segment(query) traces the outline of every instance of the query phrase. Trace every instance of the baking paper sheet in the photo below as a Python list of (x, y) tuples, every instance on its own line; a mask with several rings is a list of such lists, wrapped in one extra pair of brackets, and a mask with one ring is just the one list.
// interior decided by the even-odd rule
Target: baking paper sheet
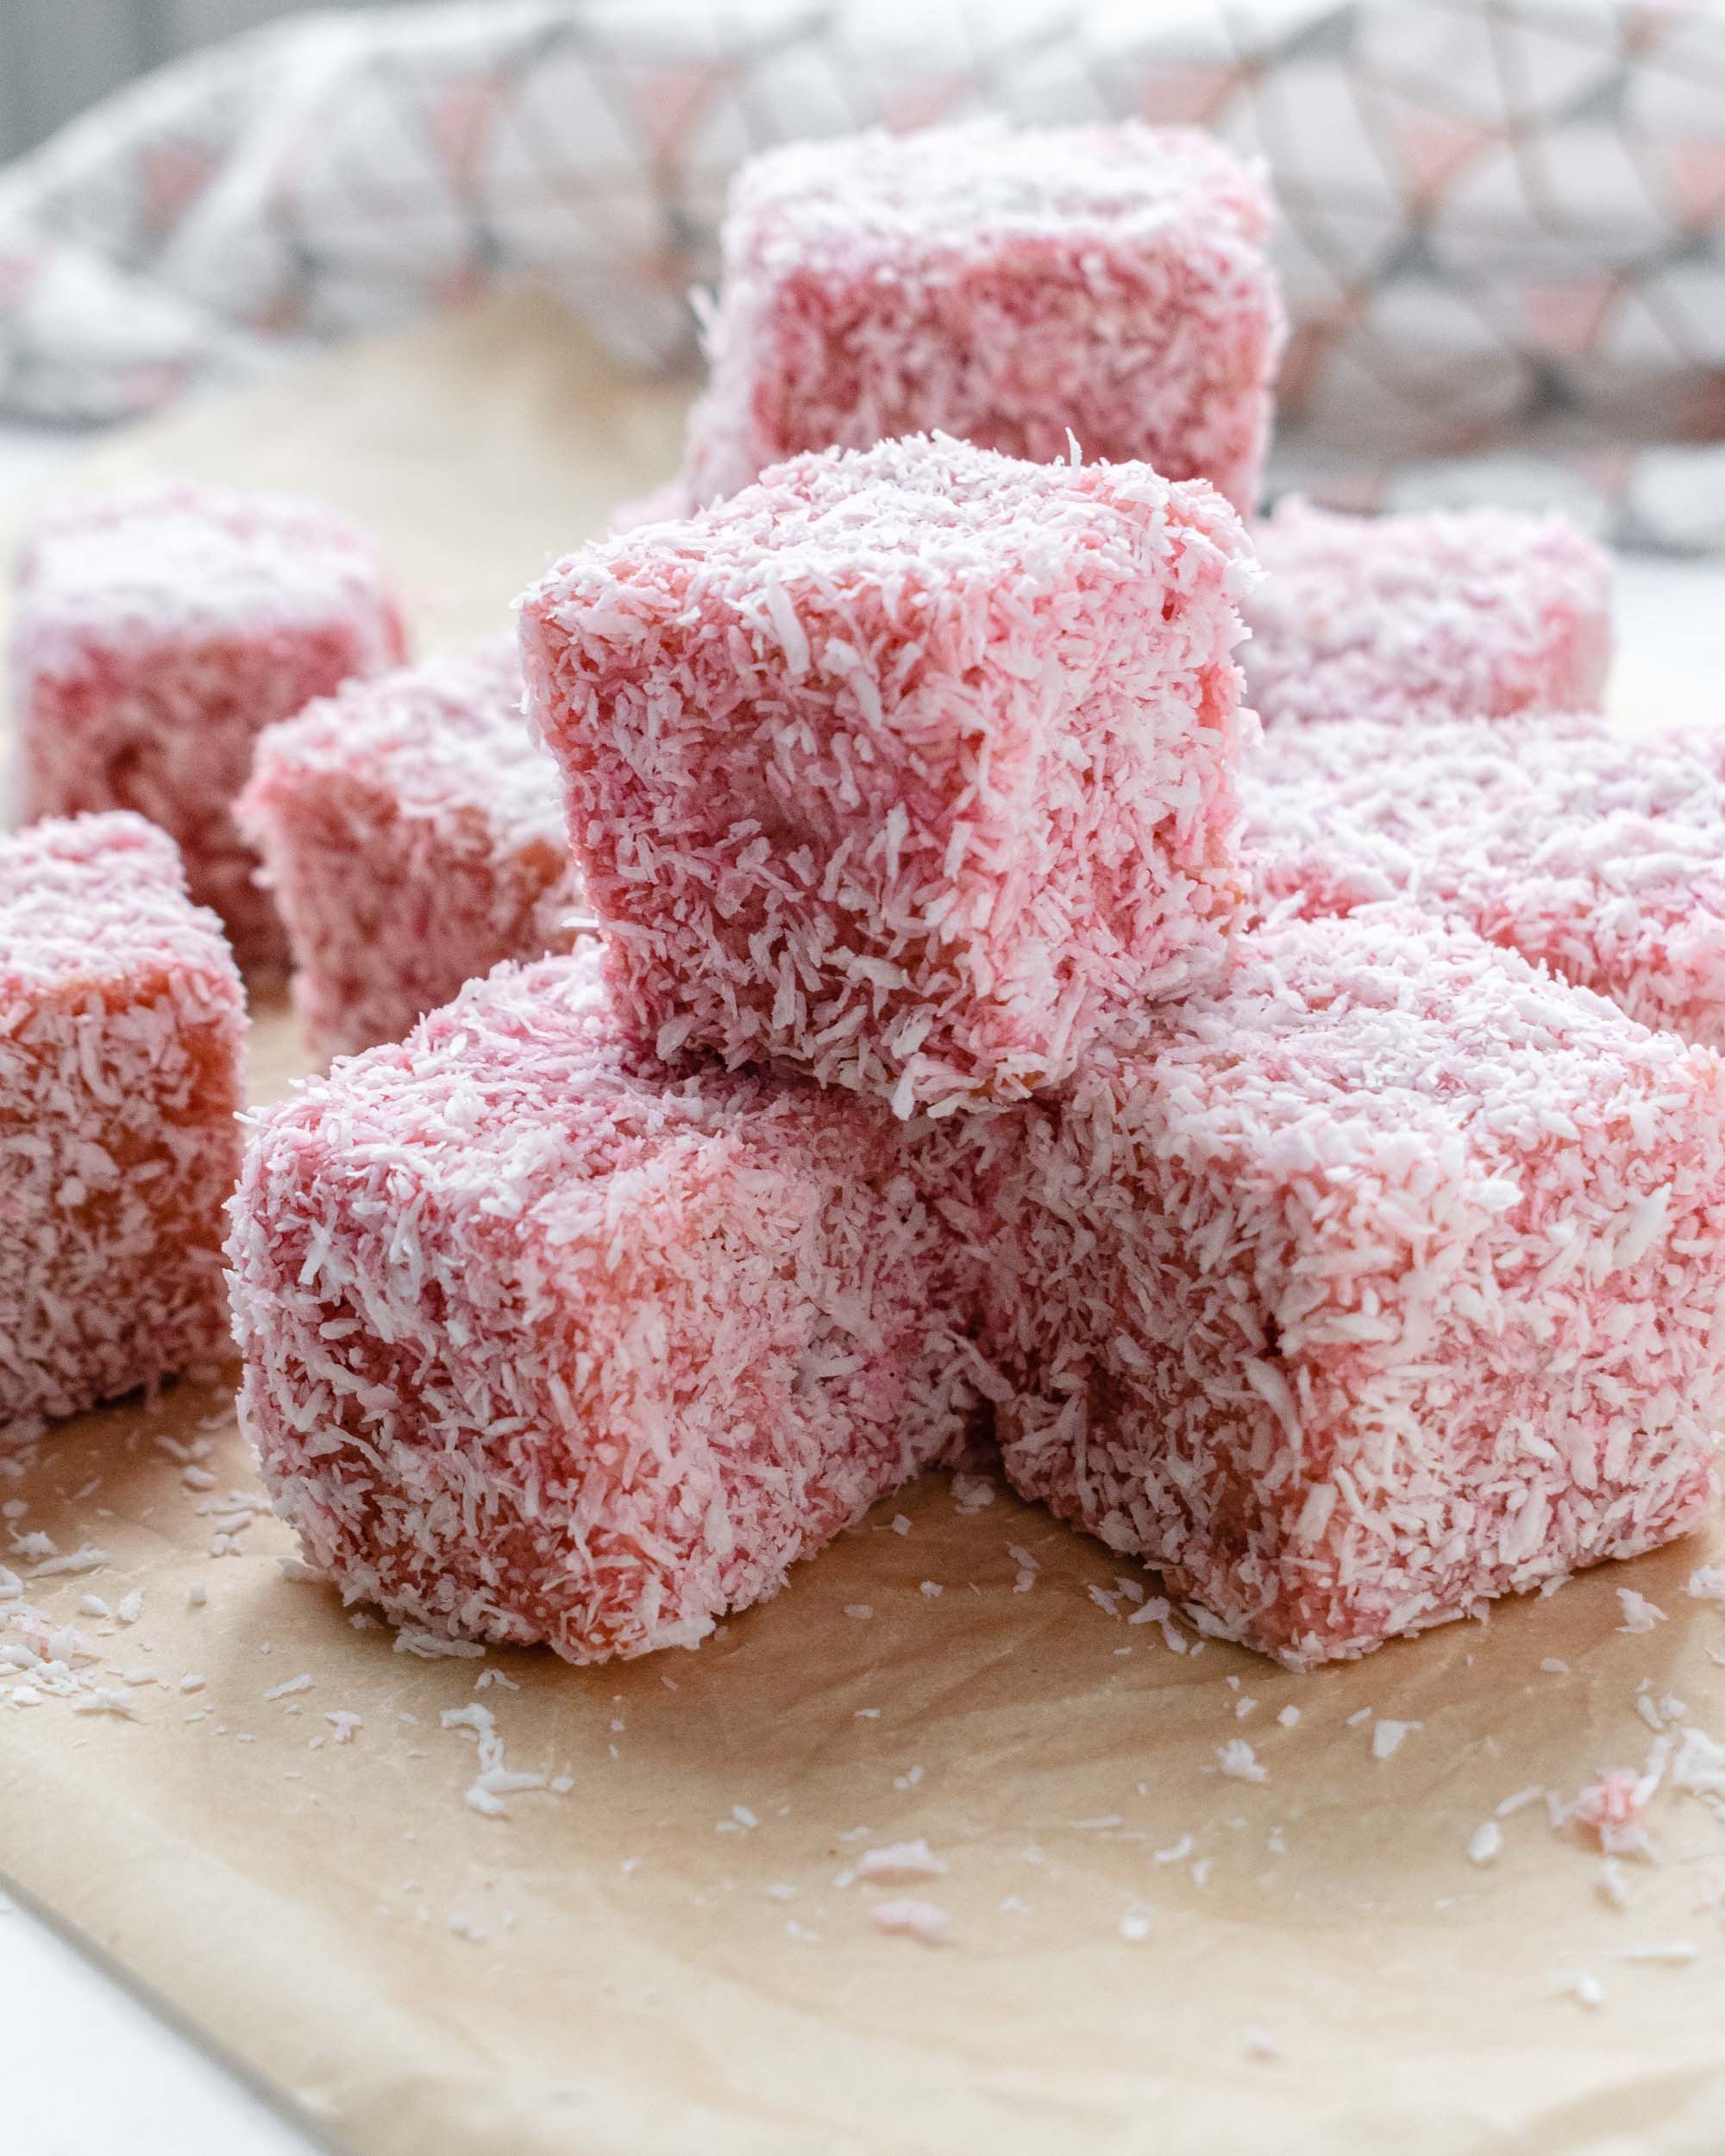
[[(826, 2152), (1294, 2152), (1330, 2156), (1716, 2151), (1725, 2140), (1725, 1822), (1667, 1779), (1647, 1819), (1661, 1862), (1625, 1861), (1622, 1909), (1603, 1893), (1599, 1850), (1546, 1815), (1604, 1768), (1643, 1766), (1659, 1724), (1725, 1733), (1725, 1608), (1685, 1591), (1709, 1550), (1694, 1543), (1336, 1670), (1297, 1678), (1192, 1629), (1131, 1620), (1157, 1583), (991, 1487), (926, 1478), (699, 1651), (583, 1672), (526, 1651), (423, 1660), (279, 1566), (292, 1544), (258, 1501), (223, 1387), (190, 1387), (60, 1427), (0, 1492), (9, 1526), (107, 1552), (100, 1570), (26, 1583), (30, 1598), (91, 1635), (136, 1719), (0, 1705), (0, 1862), (367, 2156), (826, 2156)], [(673, 467), (680, 394), (615, 379), (551, 310), (523, 300), (320, 363), (292, 381), (109, 441), (74, 483), (156, 473), (317, 490), (380, 531), (435, 646), (484, 634), (542, 562)], [(472, 1809), (475, 1740), (441, 1716), (475, 1702), (492, 1711), (508, 1763), (567, 1785)], [(937, 1878), (888, 1886), (850, 1877), (863, 1849), (920, 1838), (948, 1868)], [(255, 1090), (268, 1097), (303, 1066), (291, 1020), (275, 1007), (258, 1015)], [(878, 1934), (872, 1905), (911, 1893), (950, 1913), (945, 1946)], [(1468, 1856), (1480, 1826), (1516, 1797), (1491, 1862)], [(135, 1624), (75, 1614), (86, 1592), (116, 1607), (135, 1588)], [(1625, 1632), (1624, 1588), (1666, 1613), (1648, 1632)], [(1411, 1724), (1389, 1757), (1374, 1756), (1379, 1720)], [(1569, 1993), (1578, 1971), (1603, 1990), (1596, 2010)], [(1262, 1779), (1222, 1772), (1236, 1739)]]

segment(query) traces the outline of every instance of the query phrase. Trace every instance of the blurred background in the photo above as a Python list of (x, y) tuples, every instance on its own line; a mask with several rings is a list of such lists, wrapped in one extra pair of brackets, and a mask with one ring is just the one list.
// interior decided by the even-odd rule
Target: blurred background
[(1030, 125), (1144, 121), (1205, 127), (1265, 171), (1279, 206), (1273, 245), (1290, 318), (1270, 485), (1358, 511), (1489, 501), (1561, 507), (1623, 548), (1716, 559), (1725, 552), (1725, 0), (443, 0), (299, 9), (280, 0), (0, 0), (0, 436), (127, 420), (286, 367), (317, 346), (407, 326), (512, 286), (533, 286), (631, 368), (697, 370), (690, 288), (713, 281), (726, 185), (746, 158), (787, 139), (1001, 116)]
[[(152, 68), (228, 35), (294, 11), (298, 0), (0, 0), (0, 161), (16, 156), (104, 95)], [(361, 0), (334, 0), (335, 6), (361, 3)]]

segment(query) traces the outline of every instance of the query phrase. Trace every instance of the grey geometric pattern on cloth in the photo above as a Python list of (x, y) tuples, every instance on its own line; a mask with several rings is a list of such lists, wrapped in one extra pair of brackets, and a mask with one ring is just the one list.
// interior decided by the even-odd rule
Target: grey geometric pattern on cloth
[(1468, 501), (1559, 504), (1619, 544), (1725, 552), (1725, 9), (1694, 0), (465, 0), (465, 3), (291, 19), (172, 66), (102, 106), (0, 177), (0, 416), (91, 420), (139, 414), (196, 388), (254, 377), (312, 344), (411, 321), (507, 279), (553, 289), (618, 353), (646, 367), (693, 360), (689, 287), (712, 280), (725, 183), (744, 156), (787, 137), (926, 123), (990, 110), (1044, 124), (1138, 116), (1206, 126), (1266, 166), (1282, 210), (1276, 244), (1292, 323), (1271, 484), (1358, 509)]

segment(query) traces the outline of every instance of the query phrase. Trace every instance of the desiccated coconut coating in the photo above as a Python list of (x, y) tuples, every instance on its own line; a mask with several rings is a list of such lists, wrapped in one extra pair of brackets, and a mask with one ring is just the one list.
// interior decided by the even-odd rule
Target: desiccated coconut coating
[(663, 1055), (704, 1044), (732, 1062), (781, 1056), (817, 1078), (940, 1112), (977, 1100), (1019, 1098), (1063, 1077), (1097, 1037), (1142, 1025), (1146, 1005), (1183, 992), (1221, 963), (1243, 889), (1235, 853), (1239, 593), (1251, 573), (1238, 520), (1209, 487), (1169, 485), (1144, 466), (1033, 466), (938, 436), (796, 460), (686, 524), (657, 523), (596, 543), (560, 564), (524, 600), (521, 630), (531, 708), (567, 778), (569, 834), (593, 910), (610, 935), (610, 976), (624, 1019)]
[(245, 1011), (241, 981), (215, 918), (189, 903), (172, 842), (138, 817), (118, 813), (42, 823), (0, 842), (0, 1422), (34, 1413), (69, 1414), (230, 1350), (222, 1275), (222, 1209), (238, 1173)]
[(734, 179), (722, 236), (724, 279), (708, 327), (710, 384), (691, 415), (687, 464), (693, 499), (707, 503), (736, 491), (788, 455), (938, 429), (1037, 462), (1064, 457), (1070, 429), (1090, 460), (1146, 461), (1169, 479), (1207, 478), (1246, 513), (1256, 498), (1284, 327), (1277, 286), (1264, 251), (1271, 207), (1258, 180), (1214, 135), (1140, 123), (1016, 131), (988, 121), (902, 135), (877, 131), (783, 147), (751, 160)]
[(1372, 517), (1333, 514), (1291, 498), (1255, 528), (1254, 541), (1266, 574), (1246, 603), (1251, 638), (1241, 652), (1249, 700), (1264, 721), (1374, 718), (1395, 722), (1600, 708), (1610, 660), (1611, 562), (1606, 552), (1564, 517), (1487, 508)]
[(400, 616), (371, 544), (345, 517), (320, 504), (291, 497), (163, 486), (66, 502), (37, 525), (18, 561), (11, 665), (18, 731), (19, 806), (23, 818), (120, 808), (135, 809), (170, 832), (179, 844), (192, 897), (221, 913), (242, 966), (279, 967), (286, 955), (281, 930), (267, 896), (254, 885), (256, 857), (235, 829), (230, 805), (246, 781), (256, 735), (353, 675), (375, 673), (405, 656)]
[(1254, 869), (1265, 900), (1314, 916), (1399, 897), (1465, 919), (1484, 936), (1610, 998), (1637, 1019), (1725, 1048), (1725, 784), (1687, 736), (1619, 736), (1596, 715), (1440, 722), (1411, 732), (1386, 721), (1270, 730), (1242, 780)]
[(461, 661), (439, 660), (347, 686), (263, 734), (236, 813), (242, 832), (257, 849), (293, 951), (293, 991), (313, 1046), (326, 1058), (400, 1037), (422, 1017), (505, 959), (530, 959), (568, 944), (567, 919), (580, 908), (579, 882), (569, 864), (557, 767), (523, 720), (520, 665), (511, 637)]
[(246, 1417), (278, 1507), (348, 1597), (378, 1602), (392, 1618), (497, 1641), (546, 1642), (576, 1662), (697, 1642), (722, 1614), (774, 1592), (788, 1566), (938, 1454), (952, 1437), (941, 1243), (905, 1170), (900, 1128), (883, 1109), (794, 1080), (689, 1065), (674, 1075), (625, 1047), (608, 1012), (591, 949), (476, 981), (401, 1044), (373, 1049), (257, 1119), (235, 1206), (229, 1250)]
[(1017, 1389), (1000, 1411), (1006, 1469), (1016, 1489), (1155, 1566), (1237, 1635), (1295, 1667), (1350, 1656), (1606, 1557), (1638, 1553), (1700, 1524), (1715, 1496), (1715, 1428), (1725, 1407), (1725, 1068), (1714, 1052), (1640, 1027), (1608, 1004), (1455, 927), (1383, 906), (1348, 918), (1253, 930), (1226, 987), (1170, 1012), (1157, 1051), (1086, 1070), (1060, 1100), (954, 1130), (998, 1222), (988, 1345)]

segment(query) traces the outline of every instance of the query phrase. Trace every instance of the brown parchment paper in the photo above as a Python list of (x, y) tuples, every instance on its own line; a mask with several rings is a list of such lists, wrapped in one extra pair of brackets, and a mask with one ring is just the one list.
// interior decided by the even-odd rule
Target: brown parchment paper
[[(1710, 1875), (1725, 1881), (1725, 1826), (1697, 1797), (1662, 1791), (1648, 1817), (1663, 1862), (1626, 1862), (1627, 1908), (1598, 1891), (1599, 1853), (1531, 1802), (1503, 1819), (1498, 1858), (1472, 1863), (1468, 1844), (1501, 1802), (1533, 1788), (1570, 1798), (1602, 1768), (1643, 1764), (1654, 1714), (1725, 1734), (1725, 1610), (1684, 1591), (1709, 1549), (1694, 1543), (1342, 1669), (1299, 1679), (1219, 1642), (1179, 1653), (1130, 1614), (1116, 1559), (1009, 1498), (961, 1506), (940, 1476), (911, 1489), (699, 1652), (580, 1672), (533, 1653), (423, 1661), (279, 1567), (291, 1539), (266, 1514), (242, 1524), (228, 1495), (258, 1496), (223, 1387), (189, 1387), (58, 1428), (22, 1476), (0, 1482), (11, 1526), (109, 1553), (101, 1571), (27, 1586), (32, 1600), (83, 1626), (114, 1670), (158, 1674), (127, 1689), (137, 1719), (73, 1714), (63, 1701), (0, 1711), (0, 1862), (367, 2156), (789, 2156), (790, 2152), (1308, 2152), (1323, 2156), (1717, 2151), (1725, 2140), (1725, 1939)], [(679, 395), (617, 379), (549, 310), (512, 301), (108, 442), (66, 484), (153, 473), (315, 488), (377, 527), (412, 590), (428, 645), (482, 633), (542, 561), (674, 466)], [(474, 1700), (492, 1710), (510, 1765), (568, 1781), (489, 1818), (466, 1806), (475, 1747), (439, 1716)], [(843, 1883), (862, 1848), (924, 1836), (949, 1871), (913, 1886)], [(870, 1906), (904, 1892), (938, 1901), (953, 1920), (944, 1946), (877, 1934)], [(289, 1019), (259, 1011), (255, 1091), (272, 1096), (302, 1064)], [(84, 1592), (115, 1604), (136, 1587), (143, 1607), (130, 1626), (74, 1615)], [(1552, 1972), (1584, 1970), (1604, 1988), (1596, 2012), (1555, 1989)], [(1649, 1633), (1623, 1632), (1622, 1587), (1668, 1613)], [(1264, 1780), (1225, 1777), (1218, 1748), (1249, 1741)], [(1416, 1723), (1389, 1758), (1372, 1756), (1376, 1718)], [(190, 1479), (173, 1447), (210, 1442)], [(1622, 1958), (1680, 1944), (1686, 1962)], [(330, 1714), (362, 1718), (337, 1744)]]

